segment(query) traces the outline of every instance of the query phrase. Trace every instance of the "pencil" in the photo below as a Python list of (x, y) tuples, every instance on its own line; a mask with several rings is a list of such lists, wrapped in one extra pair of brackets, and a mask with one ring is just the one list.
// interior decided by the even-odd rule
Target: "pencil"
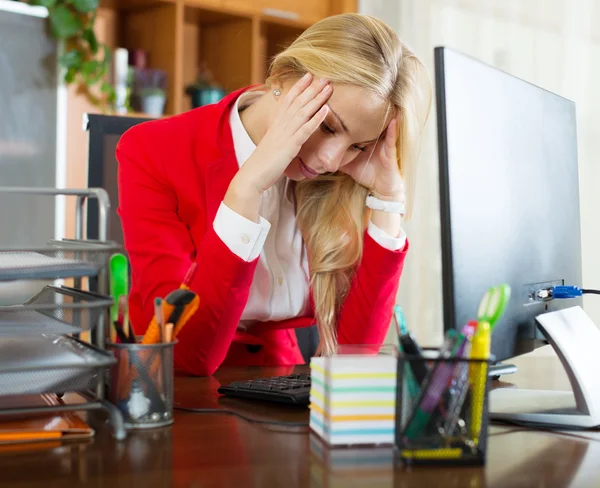
[(172, 340), (172, 336), (174, 324), (172, 323), (167, 323), (165, 326), (165, 343), (170, 343)]

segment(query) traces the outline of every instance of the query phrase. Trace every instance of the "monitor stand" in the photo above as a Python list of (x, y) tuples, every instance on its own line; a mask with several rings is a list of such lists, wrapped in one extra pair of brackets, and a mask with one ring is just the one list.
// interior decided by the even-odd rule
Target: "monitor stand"
[(591, 428), (600, 426), (600, 376), (599, 372), (600, 338), (600, 331), (581, 307), (576, 306), (566, 309), (541, 315), (536, 318), (540, 329), (557, 354), (568, 376), (572, 388), (572, 392), (558, 391), (529, 390), (514, 388), (499, 388), (490, 392), (490, 418), (494, 419), (562, 428)]
[(489, 367), (488, 376), (495, 380), (499, 379), (501, 375), (513, 374), (517, 372), (517, 366), (512, 364), (497, 363)]

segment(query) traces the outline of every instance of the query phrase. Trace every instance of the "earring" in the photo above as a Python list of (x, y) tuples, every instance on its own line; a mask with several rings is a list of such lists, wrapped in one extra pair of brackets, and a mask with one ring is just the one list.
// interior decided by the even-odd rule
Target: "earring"
[(281, 90), (277, 89), (273, 89), (272, 92), (275, 97), (277, 97), (281, 95)]

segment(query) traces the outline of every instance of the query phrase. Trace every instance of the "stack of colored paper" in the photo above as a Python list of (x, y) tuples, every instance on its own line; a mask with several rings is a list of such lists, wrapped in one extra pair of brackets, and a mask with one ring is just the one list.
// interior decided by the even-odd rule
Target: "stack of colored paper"
[(311, 358), (310, 428), (328, 445), (371, 444), (394, 444), (397, 358), (391, 355), (357, 355), (356, 354)]

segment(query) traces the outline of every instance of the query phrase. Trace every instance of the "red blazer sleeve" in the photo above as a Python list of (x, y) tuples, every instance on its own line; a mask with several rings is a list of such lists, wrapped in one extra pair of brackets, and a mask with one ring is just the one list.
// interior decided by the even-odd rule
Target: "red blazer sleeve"
[(374, 241), (366, 231), (364, 237), (364, 245), (362, 258), (352, 282), (350, 290), (341, 309), (337, 332), (339, 344), (359, 344), (379, 345), (383, 343), (390, 325), (397, 292), (406, 254), (408, 250), (408, 240), (402, 250), (396, 251), (387, 250)]
[(195, 246), (186, 225), (178, 218), (178, 196), (167, 175), (165, 165), (180, 158), (192, 158), (191, 154), (178, 151), (176, 142), (168, 151), (168, 161), (163, 160), (160, 143), (156, 143), (151, 131), (146, 132), (142, 125), (135, 127), (122, 136), (116, 151), (118, 163), (119, 209), (126, 247), (131, 262), (132, 272), (143, 306), (143, 324), (135, 323), (136, 333), (143, 333), (152, 318), (154, 297), (163, 297), (180, 285), (193, 261), (198, 264), (194, 279), (189, 287), (200, 296), (199, 309), (177, 336), (178, 342), (175, 348), (175, 367), (188, 373), (199, 375), (211, 375), (222, 363), (233, 339), (241, 315), (246, 304), (257, 261), (248, 263), (242, 260), (229, 250), (213, 230), (212, 222), (207, 222), (207, 232)]

